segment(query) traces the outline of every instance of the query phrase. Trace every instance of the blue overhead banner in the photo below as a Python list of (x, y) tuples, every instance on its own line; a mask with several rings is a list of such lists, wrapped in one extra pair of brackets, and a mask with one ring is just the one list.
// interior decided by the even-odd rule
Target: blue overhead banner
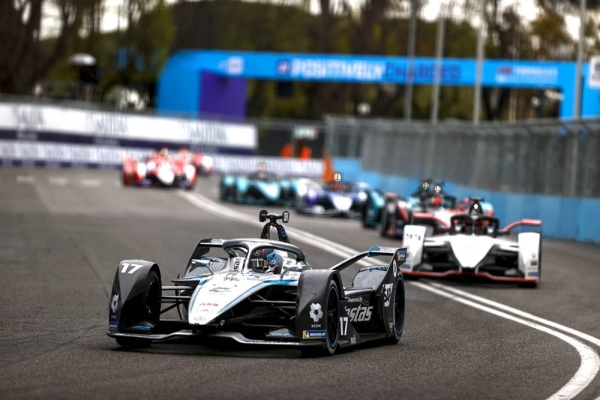
[[(211, 97), (219, 95), (203, 87), (200, 76), (202, 72), (214, 73), (224, 78), (309, 81), (386, 84), (405, 84), (411, 76), (415, 85), (433, 85), (435, 77), (436, 60), (432, 58), (415, 58), (411, 68), (407, 58), (403, 57), (338, 55), (278, 53), (201, 51), (193, 52), (186, 51), (174, 54), (166, 65), (159, 82), (158, 107), (163, 110), (184, 112), (197, 114), (204, 111), (200, 104), (209, 104)], [(560, 90), (563, 94), (560, 115), (562, 119), (572, 117), (575, 76), (575, 64), (570, 62), (521, 61), (509, 60), (485, 60), (483, 67), (482, 84), (487, 87), (531, 88)], [(446, 59), (441, 62), (441, 84), (445, 86), (475, 86), (476, 61), (472, 59)], [(582, 116), (600, 116), (600, 90), (589, 86), (585, 78), (582, 97)], [(229, 114), (226, 102), (221, 110), (210, 110)], [(587, 77), (588, 65), (584, 64), (583, 74)], [(239, 96), (246, 95), (240, 91)]]

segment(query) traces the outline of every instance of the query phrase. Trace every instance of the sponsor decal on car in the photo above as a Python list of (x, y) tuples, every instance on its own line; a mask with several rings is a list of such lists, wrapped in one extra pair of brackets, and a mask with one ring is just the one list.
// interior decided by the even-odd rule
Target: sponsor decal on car
[(109, 330), (114, 331), (118, 330), (118, 322), (110, 321), (109, 324)]
[(349, 303), (362, 303), (363, 298), (361, 297), (363, 296), (359, 296), (359, 297), (352, 298), (348, 298), (347, 301)]
[(309, 315), (315, 323), (319, 322), (323, 316), (322, 308), (320, 304), (318, 303), (312, 303), (310, 307)]
[(110, 307), (113, 314), (116, 313), (119, 303), (119, 296), (118, 294), (114, 294), (114, 295), (111, 302)]
[(350, 339), (350, 343), (353, 345), (356, 344), (356, 336), (352, 336)]
[(357, 307), (352, 308), (348, 307), (345, 309), (349, 317), (350, 321), (355, 322), (366, 322), (371, 320), (372, 314), (373, 306), (368, 306), (370, 307), (360, 305)]
[(231, 291), (231, 289), (227, 287), (214, 287), (209, 290), (210, 293), (211, 291), (211, 294), (215, 294), (226, 293)]
[(326, 330), (304, 330), (303, 333), (302, 338), (305, 339), (321, 339), (326, 338), (327, 334)]
[(385, 284), (383, 289), (384, 299), (384, 305), (385, 307), (389, 307), (390, 306), (393, 289), (393, 284)]
[(406, 251), (406, 249), (400, 249), (397, 254), (397, 260), (398, 262), (402, 262), (406, 261), (407, 256)]

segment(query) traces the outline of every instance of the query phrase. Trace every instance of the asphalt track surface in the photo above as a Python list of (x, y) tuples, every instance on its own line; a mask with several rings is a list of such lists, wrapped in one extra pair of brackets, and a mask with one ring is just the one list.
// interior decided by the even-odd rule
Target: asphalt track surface
[[(137, 398), (233, 398), (380, 399), (393, 398), (426, 399), (547, 399), (564, 386), (578, 370), (582, 361), (573, 347), (553, 336), (448, 299), (413, 285), (407, 285), (407, 311), (404, 334), (398, 345), (360, 347), (329, 358), (301, 358), (298, 351), (236, 345), (229, 342), (205, 343), (176, 342), (156, 344), (146, 350), (124, 351), (106, 336), (109, 295), (116, 268), (120, 259), (143, 258), (159, 263), (164, 281), (181, 273), (197, 241), (205, 237), (252, 237), (260, 234), (258, 227), (238, 223), (194, 206), (177, 190), (122, 188), (116, 171), (0, 168), (0, 399)], [(543, 281), (537, 289), (524, 289), (509, 285), (451, 283), (443, 284), (516, 308), (600, 338), (600, 247), (545, 240), (543, 247)], [(293, 212), (290, 225), (360, 251), (374, 244), (396, 245), (400, 242), (380, 238), (376, 231), (363, 230), (357, 221), (298, 216)], [(299, 243), (314, 268), (327, 268), (342, 259), (320, 248)], [(214, 178), (202, 180), (196, 192), (216, 201), (218, 180)], [(596, 377), (576, 398), (593, 399), (600, 397), (600, 376)], [(226, 205), (239, 212), (256, 217), (261, 207)], [(600, 347), (587, 343), (597, 353)]]

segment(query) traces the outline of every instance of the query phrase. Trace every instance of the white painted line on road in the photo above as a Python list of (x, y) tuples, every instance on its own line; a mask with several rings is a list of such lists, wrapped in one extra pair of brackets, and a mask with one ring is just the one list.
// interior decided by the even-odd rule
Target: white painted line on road
[(557, 323), (538, 317), (534, 315), (506, 305), (478, 296), (469, 293), (446, 285), (442, 285), (438, 283), (430, 282), (430, 285), (447, 291), (466, 298), (474, 300), (479, 302), (511, 313), (551, 327), (565, 332), (594, 344), (600, 347), (600, 339)]
[[(573, 398), (589, 385), (598, 373), (600, 366), (600, 360), (596, 352), (581, 342), (569, 336), (534, 322), (519, 318), (492, 308), (485, 306), (458, 296), (459, 292), (477, 299), (485, 300), (489, 304), (499, 305), (512, 312), (516, 311), (522, 316), (550, 326), (555, 325), (554, 327), (570, 333), (576, 332), (578, 337), (585, 338), (593, 343), (595, 338), (581, 332), (565, 327), (569, 331), (559, 328), (563, 326), (508, 306), (482, 298), (440, 284), (434, 283), (435, 287), (417, 282), (410, 282), (414, 286), (503, 318), (509, 319), (554, 336), (573, 346), (579, 353), (581, 360), (580, 368), (567, 384), (548, 399), (551, 400), (568, 400)], [(262, 223), (248, 215), (216, 203), (208, 198), (197, 193), (190, 193), (178, 192), (178, 195), (184, 198), (197, 207), (235, 221), (262, 227)], [(287, 228), (288, 232), (293, 234), (295, 239), (326, 251), (332, 254), (346, 258), (360, 252), (310, 233), (294, 228)], [(449, 289), (456, 291), (456, 295), (443, 290)]]
[(16, 182), (22, 184), (31, 184), (35, 182), (35, 178), (34, 177), (29, 175), (27, 176), (18, 175), (16, 178)]
[(546, 326), (541, 325), (483, 305), (437, 288), (444, 285), (435, 285), (438, 287), (433, 287), (427, 284), (416, 282), (411, 282), (416, 286), (433, 293), (450, 299), (463, 304), (497, 316), (503, 318), (519, 323), (556, 337), (569, 344), (577, 350), (581, 359), (581, 363), (579, 368), (575, 375), (557, 392), (552, 395), (548, 400), (568, 399), (572, 399), (590, 384), (599, 371), (600, 367), (600, 360), (596, 352), (580, 341)]
[(101, 184), (99, 180), (91, 179), (82, 179), (81, 181), (81, 185), (87, 187), (99, 187)]
[(65, 177), (49, 177), (49, 183), (53, 185), (64, 186), (66, 185), (68, 181), (67, 180)]

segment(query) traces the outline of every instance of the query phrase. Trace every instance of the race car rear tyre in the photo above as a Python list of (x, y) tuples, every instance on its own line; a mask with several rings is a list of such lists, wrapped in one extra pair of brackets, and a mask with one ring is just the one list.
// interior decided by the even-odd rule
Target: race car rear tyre
[[(137, 325), (148, 326), (155, 326), (158, 322), (160, 318), (162, 289), (160, 279), (156, 271), (152, 270), (148, 273), (146, 280), (144, 292), (142, 296), (134, 301), (125, 305), (123, 311), (122, 319), (128, 327)], [(150, 347), (152, 339), (125, 337), (120, 337), (115, 339), (119, 345), (129, 349)], [(147, 333), (151, 333), (150, 329)]]
[(331, 279), (327, 292), (324, 314), (326, 317), (326, 334), (325, 347), (300, 347), (301, 353), (305, 356), (310, 357), (329, 356), (335, 354), (339, 347), (340, 325), (340, 311), (341, 307), (340, 298), (338, 287), (335, 281)]
[(396, 286), (396, 290), (394, 298), (394, 323), (393, 336), (386, 338), (386, 342), (390, 344), (397, 344), (402, 336), (403, 330), (405, 311), (405, 292), (403, 278), (399, 278)]
[(380, 228), (380, 236), (384, 237), (388, 236), (387, 231), (389, 227), (389, 223), (387, 219), (387, 212), (386, 210), (382, 210), (382, 214)]
[(132, 180), (130, 176), (124, 172), (122, 174), (122, 185), (124, 186), (128, 186), (130, 185)]

